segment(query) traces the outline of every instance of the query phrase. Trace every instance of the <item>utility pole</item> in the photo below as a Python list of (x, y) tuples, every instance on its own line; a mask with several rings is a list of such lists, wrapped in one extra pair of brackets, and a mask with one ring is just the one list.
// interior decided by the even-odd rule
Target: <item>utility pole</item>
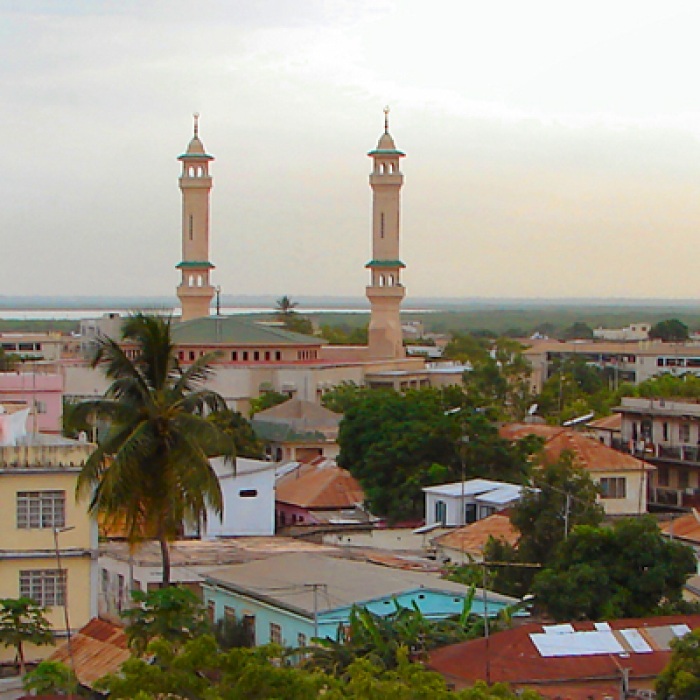
[(318, 638), (319, 634), (318, 617), (318, 590), (323, 589), (324, 593), (327, 592), (327, 584), (321, 583), (313, 583), (309, 584), (304, 584), (304, 588), (311, 588), (313, 593), (313, 616), (314, 638)]
[(566, 500), (565, 504), (564, 521), (564, 540), (568, 539), (569, 527), (569, 523), (571, 503), (571, 494), (567, 492), (565, 494)]

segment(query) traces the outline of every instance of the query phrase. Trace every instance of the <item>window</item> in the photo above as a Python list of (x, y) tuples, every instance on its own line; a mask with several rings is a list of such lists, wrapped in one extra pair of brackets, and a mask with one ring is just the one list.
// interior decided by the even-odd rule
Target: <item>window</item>
[(224, 608), (224, 617), (226, 620), (233, 621), (236, 619), (235, 612), (235, 608), (225, 605)]
[(101, 592), (103, 596), (106, 596), (109, 590), (110, 584), (110, 574), (109, 570), (105, 569), (101, 569)]
[(46, 570), (20, 570), (20, 596), (29, 598), (39, 605), (44, 607), (61, 606), (65, 604), (66, 579), (66, 571), (54, 569)]
[(271, 353), (269, 351), (265, 351), (265, 359), (266, 361), (270, 361), (271, 357)]
[(35, 409), (37, 413), (41, 414), (45, 414), (47, 411), (47, 406), (46, 402), (38, 400), (35, 400)]
[(435, 521), (444, 525), (445, 525), (446, 521), (446, 517), (447, 511), (446, 504), (443, 500), (439, 500), (435, 502)]
[(258, 351), (254, 351), (253, 356), (254, 361), (259, 361), (260, 357), (260, 352)]
[(239, 491), (239, 497), (244, 498), (253, 498), (257, 497), (258, 493), (256, 489), (244, 489)]
[(276, 351), (275, 354), (275, 358), (277, 361), (281, 360), (281, 353), (280, 351)]
[(65, 491), (50, 491), (21, 491), (17, 493), (17, 528), (24, 529), (60, 528), (65, 526)]
[(626, 478), (622, 477), (612, 477), (608, 478), (601, 478), (600, 482), (601, 492), (601, 497), (605, 499), (617, 499), (626, 498)]
[(688, 488), (689, 484), (689, 472), (685, 469), (678, 469), (678, 488), (683, 489)]
[(664, 487), (669, 487), (669, 470), (667, 466), (657, 466), (657, 475), (658, 485)]
[(237, 361), (238, 359), (238, 355), (237, 351), (232, 351), (231, 354), (231, 360), (233, 361)]
[(243, 618), (244, 629), (245, 629), (247, 639), (248, 639), (250, 646), (256, 646), (256, 623), (255, 616), (251, 614), (245, 614)]
[(281, 626), (275, 623), (270, 623), (270, 643), (281, 645), (282, 643), (282, 633)]
[(469, 524), (477, 521), (477, 508), (476, 504), (472, 503), (465, 503), (464, 506), (464, 523)]
[(679, 431), (680, 439), (681, 441), (686, 443), (690, 442), (690, 425), (686, 423), (680, 425)]
[(664, 442), (669, 440), (669, 425), (666, 421), (663, 424), (663, 428), (662, 432), (663, 436), (662, 438)]
[(298, 633), (297, 642), (297, 647), (302, 648), (306, 647), (307, 642), (307, 638), (305, 634), (301, 633)]
[(249, 355), (248, 351), (243, 351), (242, 356), (243, 361), (247, 361), (248, 359), (248, 355)]
[(126, 591), (125, 578), (123, 574), (117, 574), (117, 608), (120, 612), (123, 609), (126, 595)]

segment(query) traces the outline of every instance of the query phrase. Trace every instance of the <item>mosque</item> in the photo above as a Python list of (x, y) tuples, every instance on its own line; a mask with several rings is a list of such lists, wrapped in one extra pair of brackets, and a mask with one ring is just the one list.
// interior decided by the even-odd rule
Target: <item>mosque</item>
[[(182, 198), (182, 260), (177, 264), (181, 277), (177, 292), (181, 307), (181, 321), (174, 326), (172, 333), (180, 362), (185, 365), (208, 353), (215, 352), (214, 371), (207, 384), (223, 396), (231, 407), (247, 413), (250, 400), (267, 391), (277, 391), (305, 401), (318, 401), (324, 392), (345, 381), (372, 387), (390, 387), (400, 390), (460, 383), (464, 368), (460, 366), (430, 366), (422, 357), (407, 357), (403, 347), (400, 307), (406, 291), (400, 279), (404, 264), (400, 258), (400, 196), (403, 180), (399, 162), (406, 155), (397, 148), (389, 130), (388, 113), (385, 109), (384, 129), (375, 148), (368, 153), (373, 165), (369, 180), (373, 198), (372, 217), (372, 256), (366, 266), (370, 274), (366, 292), (371, 308), (367, 346), (330, 346), (321, 338), (292, 332), (268, 323), (258, 323), (233, 315), (211, 314), (210, 309), (216, 291), (210, 278), (214, 266), (210, 260), (210, 197), (212, 186), (210, 167), (215, 158), (206, 151), (200, 136), (198, 114), (194, 119), (194, 132), (185, 152), (177, 158), (182, 164), (179, 182)], [(96, 372), (85, 373), (81, 366), (66, 369), (67, 394), (78, 399), (105, 391)]]

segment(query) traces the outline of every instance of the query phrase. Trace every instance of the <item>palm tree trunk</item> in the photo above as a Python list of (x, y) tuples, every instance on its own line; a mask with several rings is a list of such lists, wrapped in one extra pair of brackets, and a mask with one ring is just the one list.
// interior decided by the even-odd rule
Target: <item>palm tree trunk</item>
[(19, 641), (16, 648), (17, 650), (17, 655), (19, 663), (20, 675), (23, 676), (26, 674), (26, 664), (24, 654), (23, 645), (21, 641)]
[(165, 587), (170, 586), (171, 580), (171, 565), (169, 547), (166, 537), (162, 533), (159, 535), (159, 539), (162, 561), (162, 586)]

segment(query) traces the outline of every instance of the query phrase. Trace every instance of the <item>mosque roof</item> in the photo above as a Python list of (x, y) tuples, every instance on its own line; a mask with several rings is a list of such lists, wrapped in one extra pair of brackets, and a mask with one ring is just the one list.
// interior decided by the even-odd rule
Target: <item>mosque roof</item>
[(289, 331), (282, 328), (244, 320), (234, 316), (208, 316), (177, 324), (172, 328), (172, 335), (175, 345), (197, 344), (208, 345), (255, 345), (259, 346), (270, 345), (297, 345), (320, 346), (325, 343), (324, 339)]

